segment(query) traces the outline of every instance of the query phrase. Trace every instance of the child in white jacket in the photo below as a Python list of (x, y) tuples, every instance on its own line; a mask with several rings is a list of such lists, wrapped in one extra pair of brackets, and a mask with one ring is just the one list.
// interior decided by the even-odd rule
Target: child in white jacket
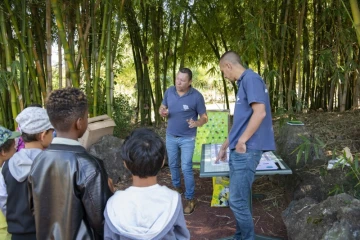
[(125, 141), (122, 147), (122, 157), (125, 166), (129, 169), (133, 176), (133, 182), (132, 186), (123, 191), (117, 191), (108, 201), (104, 212), (105, 220), (104, 239), (181, 239), (190, 239), (190, 234), (186, 226), (180, 194), (164, 186), (160, 186), (157, 182), (157, 175), (164, 164), (166, 153), (165, 145), (159, 136), (154, 132), (148, 129), (141, 128), (134, 131)]

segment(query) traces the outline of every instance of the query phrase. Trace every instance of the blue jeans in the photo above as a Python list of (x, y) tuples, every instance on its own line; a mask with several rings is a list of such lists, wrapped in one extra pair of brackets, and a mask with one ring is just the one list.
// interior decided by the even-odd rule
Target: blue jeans
[[(194, 199), (195, 184), (193, 170), (192, 159), (194, 151), (195, 145), (195, 137), (176, 137), (170, 134), (166, 134), (166, 146), (168, 157), (168, 162), (170, 169), (171, 173), (172, 183), (174, 187), (181, 187), (180, 172), (180, 166), (184, 177), (185, 189), (185, 195), (184, 193), (186, 199)], [(181, 159), (181, 165), (179, 164)]]
[(259, 162), (262, 155), (262, 151), (256, 150), (247, 149), (247, 153), (239, 153), (234, 150), (231, 150), (229, 159), (230, 177), (230, 193), (229, 204), (232, 211), (236, 219), (236, 231), (234, 239), (245, 240), (251, 240), (255, 239), (254, 226), (250, 207), (251, 195), (251, 190), (255, 175), (256, 168)]

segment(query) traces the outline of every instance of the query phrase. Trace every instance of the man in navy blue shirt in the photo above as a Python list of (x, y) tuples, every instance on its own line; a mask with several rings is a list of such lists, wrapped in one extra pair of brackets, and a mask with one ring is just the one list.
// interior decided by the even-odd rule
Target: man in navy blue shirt
[(228, 51), (221, 56), (219, 65), (224, 77), (233, 82), (237, 82), (238, 90), (236, 98), (233, 122), (233, 125), (227, 139), (223, 144), (216, 160), (224, 160), (226, 157), (226, 150), (229, 146), (230, 152), (229, 162), (230, 174), (230, 207), (234, 214), (237, 222), (236, 233), (234, 239), (255, 239), (253, 219), (249, 207), (249, 201), (252, 184), (254, 180), (256, 168), (264, 151), (275, 150), (275, 145), (269, 97), (268, 91), (262, 78), (250, 69), (245, 69), (241, 64), (240, 58), (238, 54), (232, 51)]
[(186, 68), (181, 68), (176, 77), (176, 84), (166, 90), (162, 103), (159, 109), (159, 114), (163, 117), (168, 117), (168, 124), (166, 134), (166, 145), (168, 157), (168, 161), (172, 179), (172, 183), (176, 191), (182, 194), (180, 175), (180, 165), (184, 176), (185, 190), (185, 199), (187, 200), (184, 209), (184, 214), (190, 214), (194, 211), (196, 203), (194, 198), (195, 186), (192, 164), (192, 159), (195, 146), (195, 139), (197, 127), (200, 127), (206, 123), (208, 118), (207, 117), (205, 103), (202, 94), (191, 86), (192, 80), (192, 73), (190, 69)]

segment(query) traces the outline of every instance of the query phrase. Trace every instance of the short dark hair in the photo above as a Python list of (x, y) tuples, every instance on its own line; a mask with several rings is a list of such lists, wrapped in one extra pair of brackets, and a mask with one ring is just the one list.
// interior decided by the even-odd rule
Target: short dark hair
[(235, 52), (230, 50), (230, 51), (225, 52), (221, 57), (219, 61), (220, 63), (222, 60), (226, 60), (234, 64), (236, 63), (241, 64), (242, 64), (241, 61), (240, 56)]
[(66, 132), (70, 130), (73, 123), (84, 116), (88, 108), (88, 104), (86, 96), (80, 89), (74, 88), (65, 88), (52, 91), (48, 97), (46, 103), (46, 107), (47, 111), (50, 121), (56, 130), (59, 131)]
[[(24, 142), (27, 143), (37, 141), (39, 141), (39, 135), (42, 133), (33, 134), (29, 134), (22, 132), (21, 136)], [(51, 130), (49, 129), (45, 131), (47, 133)]]
[(3, 143), (0, 147), (0, 152), (4, 151), (5, 152), (9, 152), (11, 148), (14, 145), (15, 141), (14, 139), (8, 139), (7, 141)]
[(37, 107), (42, 108), (42, 105), (37, 103), (32, 103), (27, 106), (28, 107)]
[(180, 67), (179, 72), (184, 73), (186, 73), (188, 76), (190, 81), (191, 79), (192, 81), (192, 71), (188, 68), (181, 68)]
[(144, 178), (152, 176), (156, 176), (160, 170), (166, 157), (166, 150), (165, 145), (163, 141), (159, 135), (150, 129), (144, 128), (138, 128), (131, 133), (125, 140), (122, 146), (121, 156), (127, 167), (133, 175), (142, 178)]

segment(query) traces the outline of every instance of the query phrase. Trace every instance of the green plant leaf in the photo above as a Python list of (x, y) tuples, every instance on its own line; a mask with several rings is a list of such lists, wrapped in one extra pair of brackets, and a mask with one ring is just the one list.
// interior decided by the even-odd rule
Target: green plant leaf
[(353, 161), (354, 167), (356, 171), (359, 169), (358, 164), (359, 164), (358, 155), (356, 154)]
[(300, 145), (299, 148), (297, 155), (296, 163), (297, 165), (300, 160), (302, 155), (303, 150), (303, 146), (305, 145)]
[(305, 154), (304, 152), (305, 156), (305, 164), (307, 162), (309, 155), (310, 149), (310, 145), (306, 145), (305, 148)]

